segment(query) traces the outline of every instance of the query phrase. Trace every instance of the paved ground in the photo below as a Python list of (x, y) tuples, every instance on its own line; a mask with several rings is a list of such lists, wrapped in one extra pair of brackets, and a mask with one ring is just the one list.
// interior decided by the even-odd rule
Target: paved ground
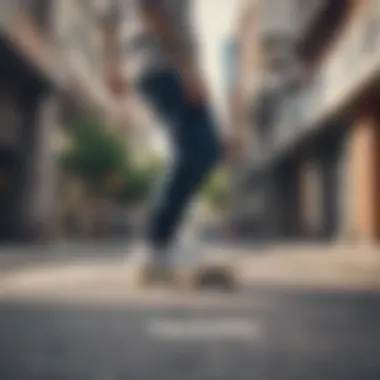
[(237, 294), (197, 294), (179, 290), (156, 290), (144, 291), (131, 288), (126, 278), (126, 264), (115, 258), (113, 262), (85, 261), (28, 268), (7, 274), (0, 283), (0, 380), (81, 380), (180, 379), (319, 380), (376, 380), (380, 378), (380, 293), (368, 290), (355, 291), (294, 286), (273, 286), (267, 281), (246, 284)]
[[(311, 380), (377, 380), (380, 376), (379, 352), (380, 348), (380, 296), (368, 294), (356, 294), (290, 293), (256, 289), (246, 299), (246, 304), (240, 308), (227, 306), (190, 308), (182, 306), (158, 307), (148, 308), (125, 304), (102, 306), (36, 302), (3, 302), (0, 307), (0, 378), (8, 380), (44, 379), (49, 380), (70, 380), (189, 379), (200, 380), (204, 379)], [(213, 329), (209, 326), (214, 326), (214, 331), (208, 335), (204, 329)]]

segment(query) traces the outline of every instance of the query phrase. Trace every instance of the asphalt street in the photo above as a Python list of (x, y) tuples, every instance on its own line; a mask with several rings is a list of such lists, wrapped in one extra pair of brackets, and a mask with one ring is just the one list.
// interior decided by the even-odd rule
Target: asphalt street
[[(370, 290), (372, 286), (358, 288), (350, 287), (333, 287), (334, 282), (327, 280), (329, 276), (343, 276), (342, 268), (350, 272), (359, 272), (368, 277), (367, 269), (372, 269), (369, 286), (378, 267), (375, 260), (362, 263), (348, 258), (359, 256), (343, 255), (348, 261), (336, 261), (330, 252), (330, 259), (304, 250), (297, 255), (290, 253), (270, 254), (267, 258), (260, 255), (250, 264), (262, 271), (273, 272), (271, 277), (261, 276), (255, 273), (255, 281), (243, 286), (234, 294), (183, 291), (179, 289), (154, 290), (134, 289), (126, 279), (129, 263), (122, 258), (126, 251), (115, 244), (110, 246), (61, 248), (36, 254), (34, 250), (11, 256), (4, 255), (2, 267), (7, 269), (0, 274), (0, 380), (154, 380), (158, 379), (213, 380), (380, 380), (380, 291)], [(292, 277), (298, 273), (304, 272), (300, 282), (274, 281), (285, 270)], [(315, 266), (322, 268), (320, 280), (332, 285), (312, 287)], [(308, 287), (301, 286), (308, 275), (312, 280)]]
[(229, 299), (216, 306), (203, 302), (196, 307), (182, 304), (141, 305), (124, 302), (103, 304), (59, 302), (39, 300), (2, 300), (0, 308), (0, 380), (105, 380), (202, 379), (313, 380), (378, 380), (380, 376), (380, 294), (366, 293), (305, 292), (264, 288), (247, 289), (236, 304)]

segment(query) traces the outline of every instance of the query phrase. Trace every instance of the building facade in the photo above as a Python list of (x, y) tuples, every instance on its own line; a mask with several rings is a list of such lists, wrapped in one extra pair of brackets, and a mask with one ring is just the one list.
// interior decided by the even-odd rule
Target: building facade
[(303, 239), (355, 241), (370, 243), (377, 242), (380, 236), (380, 206), (378, 192), (379, 182), (379, 141), (378, 83), (380, 76), (380, 2), (376, 0), (295, 1), (295, 0), (280, 1), (285, 8), (275, 11), (270, 1), (258, 1), (252, 6), (257, 12), (258, 34), (252, 38), (257, 40), (261, 66), (253, 72), (261, 78), (258, 86), (252, 86), (251, 104), (244, 108), (250, 110), (252, 132), (260, 155), (251, 155), (250, 168), (241, 186), (251, 185), (251, 192), (261, 193), (264, 207), (258, 221), (259, 226), (269, 237), (281, 239)]
[(67, 139), (67, 127), (74, 118), (83, 114), (109, 121), (115, 110), (115, 91), (108, 78), (118, 76), (117, 67), (108, 49), (115, 41), (109, 36), (106, 19), (116, 2), (109, 0), (20, 0), (10, 1), (1, 0), (0, 5), (0, 157), (0, 241), (51, 237), (55, 232), (62, 193), (58, 187), (60, 175), (56, 159), (57, 151)]
[(242, 2), (242, 7), (238, 21), (238, 26), (236, 32), (237, 60), (234, 88), (230, 89), (230, 124), (232, 129), (238, 129), (249, 141), (249, 151), (246, 157), (236, 163), (231, 171), (231, 194), (230, 221), (232, 232), (240, 238), (257, 238), (264, 223), (259, 208), (262, 204), (258, 190), (259, 186), (255, 185), (254, 175), (256, 163), (253, 156), (257, 157), (260, 152), (261, 145), (255, 135), (258, 131), (252, 112), (258, 87), (263, 74), (261, 67), (261, 49), (259, 37), (258, 5), (256, 0), (246, 0)]

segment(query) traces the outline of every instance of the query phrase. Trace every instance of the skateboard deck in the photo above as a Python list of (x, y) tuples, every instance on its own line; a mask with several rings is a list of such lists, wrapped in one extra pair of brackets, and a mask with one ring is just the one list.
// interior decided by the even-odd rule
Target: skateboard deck
[(214, 264), (209, 264), (205, 263), (205, 264), (200, 265), (196, 268), (189, 270), (187, 274), (188, 278), (188, 284), (192, 289), (197, 290), (206, 290), (208, 289), (224, 291), (234, 291), (237, 286), (237, 275), (236, 270), (233, 265), (228, 263)]
[[(202, 260), (195, 265), (187, 266), (178, 266), (171, 270), (167, 278), (156, 282), (159, 284), (163, 284), (167, 286), (197, 291), (214, 290), (214, 291), (233, 292), (238, 286), (238, 274), (237, 267), (234, 261), (230, 260), (216, 260), (212, 261)], [(135, 268), (137, 276), (137, 283), (142, 287), (147, 287), (154, 286), (156, 281), (149, 278), (149, 263), (144, 263)]]
[[(217, 250), (203, 244), (199, 245), (193, 243), (187, 245), (183, 244), (177, 251), (177, 255), (173, 256), (173, 260), (172, 281), (168, 281), (168, 286), (173, 287), (184, 288), (195, 291), (212, 290), (227, 292), (231, 292), (238, 288), (239, 284), (239, 280), (238, 261), (236, 255), (231, 255), (227, 249)], [(155, 281), (151, 281), (146, 278), (147, 268), (149, 268), (149, 259), (145, 248), (137, 248), (133, 249), (134, 253), (132, 262), (129, 260), (128, 268), (132, 271), (133, 283), (141, 287), (153, 285)]]

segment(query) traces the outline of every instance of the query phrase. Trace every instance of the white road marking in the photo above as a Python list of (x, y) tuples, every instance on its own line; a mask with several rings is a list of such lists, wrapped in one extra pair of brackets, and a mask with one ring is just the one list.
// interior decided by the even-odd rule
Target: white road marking
[(161, 340), (170, 341), (187, 341), (224, 340), (244, 341), (255, 342), (263, 339), (264, 333), (264, 325), (259, 321), (250, 319), (234, 318), (202, 318), (180, 319), (166, 318), (168, 319), (155, 319), (149, 320), (146, 326), (146, 332), (150, 337)]

